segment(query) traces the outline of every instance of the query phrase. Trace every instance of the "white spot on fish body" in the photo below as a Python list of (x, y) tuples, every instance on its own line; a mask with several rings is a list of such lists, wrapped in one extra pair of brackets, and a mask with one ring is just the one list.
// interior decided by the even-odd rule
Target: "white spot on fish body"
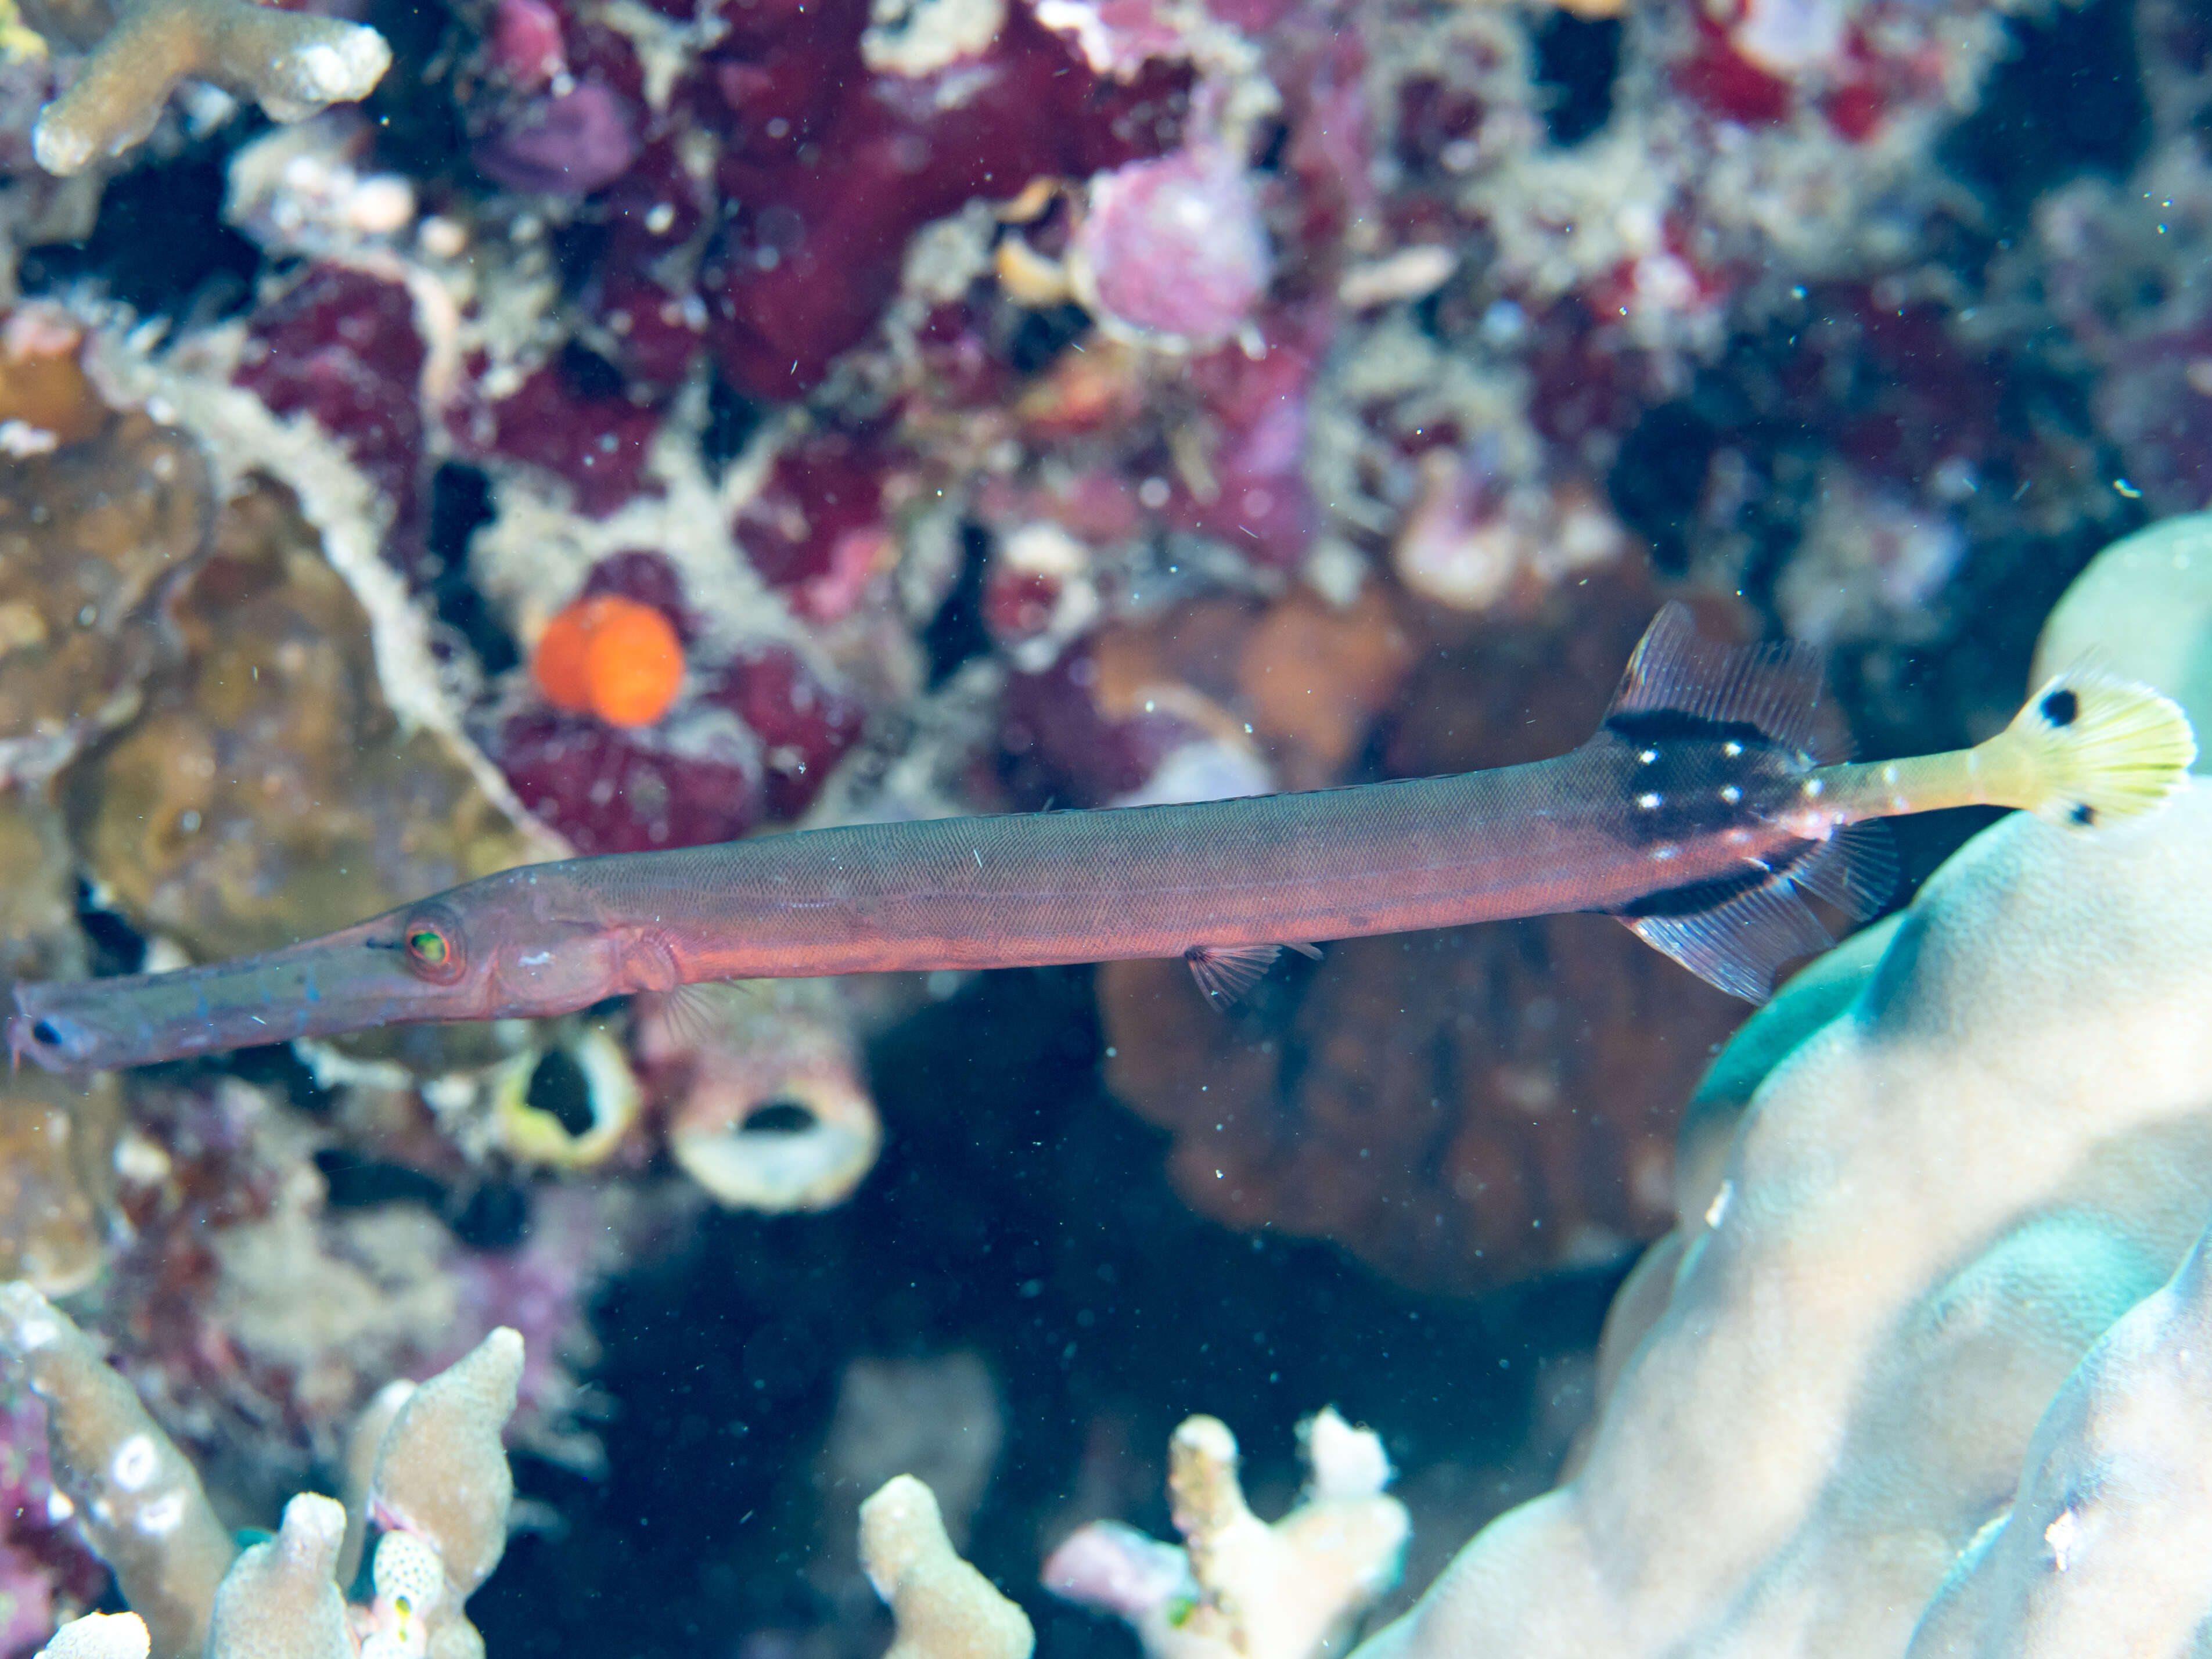
[(1742, 744), (1739, 741), (1730, 740), (1724, 743), (1723, 751), (1725, 757), (1733, 758), (1741, 757), (1744, 751)]
[(1802, 792), (1808, 799), (1817, 798), (1823, 794), (1825, 787), (1823, 781), (1818, 778), (1807, 779)]
[(983, 866), (983, 863), (980, 854), (980, 849), (971, 848), (976, 866), (980, 871)]
[(1648, 811), (1655, 810), (1662, 805), (1663, 796), (1657, 792), (1647, 792), (1638, 796), (1637, 804), (1640, 809)]
[(1654, 763), (1659, 759), (1659, 750), (1655, 748), (1648, 748), (1639, 752), (1638, 757), (1641, 763), (1647, 765)]
[(1742, 798), (1742, 792), (1739, 787), (1732, 785), (1723, 787), (1719, 795), (1724, 803), (1730, 805), (1739, 804)]
[(1650, 852), (1650, 856), (1653, 861), (1662, 862), (1669, 861), (1679, 856), (1680, 849), (1678, 846), (1669, 844), (1656, 848)]
[(529, 968), (536, 968), (549, 964), (553, 959), (553, 953), (549, 950), (517, 958), (518, 965)]

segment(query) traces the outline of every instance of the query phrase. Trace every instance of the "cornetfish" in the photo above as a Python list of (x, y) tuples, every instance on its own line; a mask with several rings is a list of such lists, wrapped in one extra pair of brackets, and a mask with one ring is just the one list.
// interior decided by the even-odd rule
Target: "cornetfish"
[(1182, 955), (1208, 995), (1233, 1000), (1286, 945), (1560, 912), (1608, 912), (1691, 970), (1742, 998), (1764, 1000), (1780, 967), (1829, 943), (1805, 891), (1863, 917), (1889, 896), (1893, 866), (1868, 820), (1973, 803), (2018, 807), (2082, 829), (2152, 810), (2178, 787), (2196, 751), (2187, 717), (2157, 692), (2082, 668), (2054, 678), (2000, 734), (1972, 749), (1872, 764), (1833, 763), (1818, 735), (1819, 653), (1788, 642), (1738, 650), (1698, 641), (1686, 609), (1670, 604), (1646, 632), (1596, 736), (1559, 758), (1470, 774), (1193, 804), (882, 823), (799, 831), (702, 848), (554, 861), (484, 878), (328, 935), (233, 962), (170, 972), (15, 987), (9, 1048), (56, 1071), (99, 1070), (400, 1023), (559, 1015), (614, 996), (703, 981), (904, 969), (968, 969)]

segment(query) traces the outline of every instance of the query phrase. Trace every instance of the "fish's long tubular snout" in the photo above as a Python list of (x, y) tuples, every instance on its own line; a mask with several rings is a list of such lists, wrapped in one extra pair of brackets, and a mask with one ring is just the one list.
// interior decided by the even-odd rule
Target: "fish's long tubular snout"
[(391, 919), (377, 919), (309, 942), (242, 960), (163, 974), (17, 985), (6, 1036), (12, 1056), (27, 1056), (51, 1072), (76, 1073), (125, 1068), (234, 1048), (257, 1046), (410, 1020), (469, 1017), (465, 989), (426, 983), (408, 971), (393, 942)]

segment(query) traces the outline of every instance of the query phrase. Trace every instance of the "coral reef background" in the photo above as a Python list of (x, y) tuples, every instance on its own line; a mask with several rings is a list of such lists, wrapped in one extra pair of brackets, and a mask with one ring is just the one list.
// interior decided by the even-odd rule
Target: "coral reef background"
[[(1828, 647), (1841, 718), (1870, 756), (1954, 746), (2010, 716), (2046, 612), (2099, 547), (2159, 516), (2203, 507), (2212, 424), (2212, 12), (2198, 0), (1673, 0), (1551, 7), (1400, 0), (374, 0), (261, 13), (230, 0), (0, 4), (0, 948), (22, 977), (123, 972), (265, 948), (512, 864), (841, 821), (1213, 797), (1515, 763), (1580, 742), (1657, 603), (1683, 596), (1717, 635), (1805, 636)], [(274, 1529), (297, 1492), (343, 1490), (349, 1435), (387, 1382), (445, 1373), (501, 1328), (520, 1332), (514, 1541), (466, 1609), (489, 1651), (858, 1659), (892, 1629), (854, 1546), (861, 1501), (901, 1473), (927, 1480), (953, 1546), (1022, 1606), (1052, 1656), (1131, 1653), (1135, 1637), (1041, 1587), (1047, 1557), (1101, 1516), (1170, 1535), (1169, 1457), (1197, 1413), (1235, 1425), (1254, 1507), (1277, 1515), (1320, 1462), (1296, 1432), (1324, 1404), (1379, 1431), (1413, 1528), (1396, 1613), (1487, 1519), (1546, 1490), (1588, 1443), (1607, 1306), (1698, 1176), (1698, 1079), (1745, 1013), (1599, 917), (1568, 917), (1345, 946), (1281, 964), (1232, 1018), (1206, 1008), (1176, 963), (755, 990), (501, 1029), (412, 1029), (69, 1084), (19, 1073), (0, 1092), (0, 1267), (64, 1304), (189, 1459), (224, 1525)], [(63, 1613), (120, 1604), (57, 1492), (35, 1403), (0, 1395), (0, 1650), (31, 1654)], [(1987, 815), (1904, 822), (1906, 899)]]

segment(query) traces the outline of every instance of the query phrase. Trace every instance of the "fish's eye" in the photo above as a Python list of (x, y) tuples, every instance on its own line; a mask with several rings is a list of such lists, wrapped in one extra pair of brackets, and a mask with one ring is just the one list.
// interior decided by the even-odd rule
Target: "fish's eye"
[(402, 932), (402, 947), (410, 968), (419, 976), (434, 982), (447, 981), (459, 977), (465, 964), (457, 931), (442, 921), (419, 917), (408, 923)]

